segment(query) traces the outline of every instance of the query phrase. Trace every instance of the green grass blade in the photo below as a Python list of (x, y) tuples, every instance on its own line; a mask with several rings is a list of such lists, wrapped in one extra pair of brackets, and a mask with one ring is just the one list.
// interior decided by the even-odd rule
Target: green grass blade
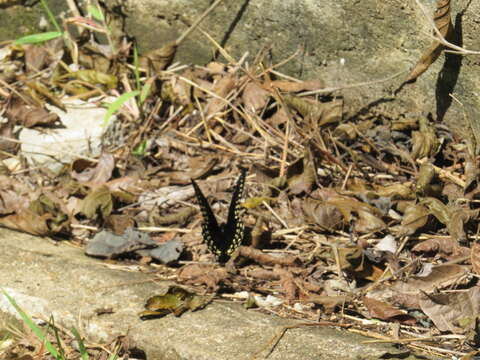
[(88, 5), (87, 8), (87, 12), (96, 20), (101, 21), (99, 22), (104, 22), (105, 20), (104, 14), (102, 12), (97, 6), (93, 5)]
[(54, 26), (58, 32), (62, 33), (62, 30), (59, 24), (56, 20), (54, 15), (53, 14), (50, 10), (46, 1), (47, 0), (41, 0), (41, 3), (44, 9), (48, 16), (50, 21)]
[[(58, 350), (62, 359), (64, 359), (66, 358), (65, 351), (62, 345), (61, 339), (57, 328), (55, 325), (53, 316), (51, 316), (50, 319), (49, 324), (49, 328), (51, 323), (51, 329), (52, 327), (58, 346)], [(47, 332), (48, 334), (48, 330), (47, 328)]]
[(142, 157), (145, 156), (146, 152), (147, 143), (146, 140), (143, 140), (134, 150), (133, 148), (132, 154), (136, 156)]
[(131, 98), (137, 96), (140, 92), (137, 90), (129, 92), (123, 94), (117, 98), (114, 102), (110, 103), (107, 108), (107, 113), (105, 114), (104, 121), (104, 126), (107, 126), (111, 116), (115, 113), (121, 108), (123, 104)]
[(140, 81), (139, 59), (138, 58), (138, 49), (136, 43), (134, 45), (133, 51), (134, 59), (134, 73), (135, 77), (136, 85), (137, 90), (140, 90), (141, 86)]
[(15, 39), (15, 44), (19, 45), (26, 44), (30, 44), (39, 43), (54, 39), (63, 35), (62, 34), (61, 32), (45, 32), (43, 33), (39, 33), (25, 36), (16, 40)]
[(118, 358), (118, 354), (116, 353), (112, 353), (114, 354), (111, 354), (108, 360), (117, 360)]
[(89, 356), (84, 343), (77, 329), (73, 327), (72, 326), (71, 331), (78, 343), (79, 349), (81, 356), (82, 360), (89, 360)]
[(2, 288), (1, 291), (10, 303), (16, 310), (20, 315), (26, 324), (32, 331), (45, 345), (47, 349), (53, 357), (58, 360), (63, 360), (60, 354), (52, 344), (48, 340), (45, 335), (39, 327), (33, 321), (18, 305), (12, 297), (10, 297), (8, 293)]
[(143, 104), (143, 103), (146, 99), (150, 93), (151, 88), (152, 84), (152, 82), (147, 82), (142, 88), (140, 96), (140, 103)]
[(118, 354), (120, 350), (120, 345), (116, 345), (114, 349), (112, 354), (109, 356), (108, 360), (117, 360), (118, 358)]

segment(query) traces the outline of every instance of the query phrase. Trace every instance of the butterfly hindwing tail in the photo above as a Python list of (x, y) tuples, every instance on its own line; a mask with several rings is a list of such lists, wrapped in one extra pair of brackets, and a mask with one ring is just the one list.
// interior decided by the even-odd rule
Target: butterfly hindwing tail
[(192, 179), (192, 185), (194, 189), (202, 214), (203, 218), (202, 229), (202, 235), (209, 249), (216, 255), (220, 255), (220, 250), (217, 246), (218, 241), (221, 236), (221, 231), (215, 216), (206, 198), (203, 194), (197, 183)]
[(234, 191), (232, 197), (229, 208), (228, 217), (224, 233), (230, 237), (229, 245), (226, 250), (227, 254), (230, 255), (240, 246), (243, 240), (244, 234), (244, 225), (242, 219), (242, 214), (243, 210), (241, 206), (241, 201), (243, 197), (245, 185), (246, 171), (242, 169), (242, 172), (235, 185)]
[(210, 251), (219, 257), (220, 262), (225, 262), (231, 255), (242, 243), (244, 236), (244, 225), (241, 218), (242, 214), (241, 201), (244, 192), (246, 173), (247, 171), (243, 170), (235, 185), (228, 213), (227, 223), (220, 227), (207, 200), (196, 182), (192, 179), (192, 184), (203, 216), (202, 231), (202, 235)]

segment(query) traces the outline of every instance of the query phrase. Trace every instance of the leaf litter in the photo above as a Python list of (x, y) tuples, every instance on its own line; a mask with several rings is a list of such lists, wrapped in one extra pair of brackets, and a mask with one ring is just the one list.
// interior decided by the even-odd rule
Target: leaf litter
[[(37, 44), (7, 44), (0, 63), (1, 105), (1, 154), (0, 225), (13, 229), (83, 245), (87, 254), (126, 265), (137, 263), (154, 270), (158, 279), (177, 279), (166, 294), (149, 298), (142, 319), (204, 308), (213, 299), (225, 298), (265, 309), (280, 316), (336, 325), (370, 336), (438, 356), (465, 355), (477, 350), (476, 330), (480, 311), (478, 278), (480, 263), (478, 240), (478, 161), (468, 144), (458, 141), (440, 124), (425, 116), (394, 118), (374, 110), (349, 116), (340, 88), (322, 92), (329, 85), (318, 79), (304, 81), (285, 76), (259, 54), (254, 62), (234, 59), (220, 47), (222, 56), (203, 66), (173, 63), (175, 51), (184, 39), (136, 58), (134, 45), (119, 41), (106, 51), (92, 39), (78, 44), (66, 37)], [(101, 151), (73, 146), (67, 159), (61, 151), (48, 153), (49, 159), (62, 166), (51, 168), (26, 160), (17, 135), (20, 127), (58, 136), (63, 114), (78, 106), (78, 102), (90, 108), (101, 109), (104, 102), (109, 109), (97, 118), (102, 133)], [(248, 169), (243, 219), (248, 230), (247, 240), (226, 265), (217, 264), (204, 243), (200, 231), (201, 216), (189, 181), (198, 180), (208, 199), (219, 199), (211, 205), (219, 219), (226, 220), (229, 195), (241, 167)], [(434, 61), (441, 46), (436, 41), (415, 67), (406, 82), (413, 81)], [(83, 27), (84, 35), (105, 29), (97, 19), (76, 18), (70, 22)], [(444, 1), (438, 1), (437, 26), (451, 17)], [(450, 25), (440, 29), (445, 37), (452, 30)], [(396, 325), (395, 337), (388, 331)]]

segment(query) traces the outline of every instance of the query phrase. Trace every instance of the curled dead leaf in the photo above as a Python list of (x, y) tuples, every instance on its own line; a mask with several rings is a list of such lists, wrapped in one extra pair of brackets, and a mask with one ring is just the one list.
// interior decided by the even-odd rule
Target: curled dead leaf
[(82, 213), (89, 219), (94, 219), (100, 213), (104, 219), (109, 216), (113, 208), (112, 195), (108, 187), (103, 185), (94, 189), (83, 199), (81, 207), (82, 208), (78, 211)]
[(414, 204), (407, 207), (404, 214), (398, 233), (399, 236), (405, 236), (414, 234), (417, 229), (421, 228), (427, 224), (429, 212), (427, 208), (420, 204)]
[(363, 297), (363, 303), (367, 308), (371, 316), (382, 320), (391, 321), (400, 321), (403, 323), (407, 320), (412, 326), (412, 320), (415, 324), (415, 320), (407, 315), (405, 311), (401, 311), (401, 310), (393, 306), (382, 301), (377, 300), (367, 297)]
[(420, 121), (420, 127), (419, 131), (414, 131), (412, 134), (412, 143), (413, 143), (411, 155), (413, 159), (420, 159), (426, 157), (431, 157), (437, 154), (440, 149), (440, 143), (435, 133), (434, 127), (430, 124), (429, 124), (427, 119), (423, 118)]
[(160, 48), (151, 51), (146, 53), (139, 58), (140, 67), (148, 72), (152, 72), (157, 73), (161, 71), (166, 69), (172, 62), (175, 56), (178, 44), (174, 41), (166, 44)]
[[(424, 52), (410, 73), (405, 83), (412, 82), (414, 81), (430, 67), (438, 58), (444, 47), (439, 41), (435, 40)], [(454, 29), (451, 21), (450, 4), (450, 0), (437, 0), (436, 9), (434, 15), (434, 24), (445, 39), (450, 39)]]
[(472, 246), (470, 254), (471, 255), (472, 271), (478, 275), (480, 274), (480, 243), (476, 242), (474, 242)]
[(302, 209), (306, 217), (310, 221), (312, 221), (323, 228), (328, 230), (332, 230), (338, 228), (338, 226), (342, 224), (342, 215), (336, 206), (327, 203), (323, 201), (307, 198), (302, 203)]
[(213, 296), (200, 296), (188, 291), (185, 289), (178, 286), (171, 286), (168, 290), (166, 294), (153, 296), (148, 299), (145, 305), (146, 311), (142, 311), (139, 315), (142, 320), (154, 317), (160, 317), (172, 313), (178, 317), (186, 311), (188, 310), (195, 311), (204, 307), (213, 300)]

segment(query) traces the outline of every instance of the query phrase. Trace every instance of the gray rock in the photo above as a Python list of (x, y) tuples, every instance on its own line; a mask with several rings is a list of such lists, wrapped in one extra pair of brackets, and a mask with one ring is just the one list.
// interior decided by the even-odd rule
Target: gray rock
[[(56, 323), (67, 328), (74, 326), (92, 342), (106, 341), (114, 336), (128, 334), (139, 348), (145, 351), (149, 360), (196, 360), (211, 359), (220, 360), (264, 358), (273, 338), (287, 325), (299, 323), (250, 310), (246, 310), (240, 305), (222, 302), (208, 305), (205, 309), (194, 312), (188, 312), (177, 318), (171, 315), (155, 320), (141, 321), (138, 316), (146, 300), (153, 295), (163, 293), (168, 283), (151, 282), (151, 275), (133, 271), (128, 266), (106, 267), (102, 261), (86, 257), (81, 249), (16, 232), (0, 228), (0, 286), (10, 292), (26, 312), (35, 317), (48, 319), (53, 314)], [(378, 359), (388, 353), (397, 355), (400, 351), (393, 346), (385, 344), (363, 344), (364, 337), (348, 332), (320, 326), (288, 329), (268, 358), (272, 360), (349, 359)], [(6, 299), (0, 295), (0, 324), (19, 314), (6, 306)], [(97, 315), (97, 309), (112, 308), (112, 314)]]
[(153, 258), (163, 264), (168, 264), (178, 260), (184, 248), (183, 242), (179, 240), (171, 240), (164, 243), (159, 244), (156, 248), (152, 249), (140, 250), (136, 252), (142, 256), (149, 256)]
[(117, 235), (108, 231), (103, 230), (96, 234), (92, 240), (85, 246), (85, 254), (92, 256), (112, 258), (131, 252), (142, 249), (154, 247), (158, 245), (157, 241), (152, 240), (148, 234), (139, 231), (131, 228), (128, 228), (123, 235)]

